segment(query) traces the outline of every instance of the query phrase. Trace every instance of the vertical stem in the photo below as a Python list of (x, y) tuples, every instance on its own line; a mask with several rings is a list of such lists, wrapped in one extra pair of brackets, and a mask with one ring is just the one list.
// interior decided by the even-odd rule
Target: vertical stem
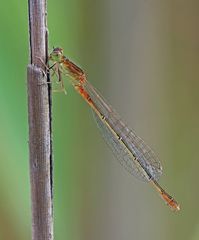
[(48, 0), (29, 0), (29, 25), (30, 47), (30, 63), (27, 70), (28, 100), (29, 130), (29, 148), (30, 170), (31, 195), (32, 207), (32, 240), (53, 240), (53, 179), (52, 152), (51, 129), (51, 91), (49, 84), (49, 77), (44, 65), (42, 62), (46, 62), (48, 55), (48, 37), (46, 15), (47, 17), (46, 2)]

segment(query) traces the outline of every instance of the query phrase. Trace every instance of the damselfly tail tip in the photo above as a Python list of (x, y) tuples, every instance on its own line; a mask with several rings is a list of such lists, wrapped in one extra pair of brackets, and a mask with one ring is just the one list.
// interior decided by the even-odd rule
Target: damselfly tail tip
[(170, 207), (172, 211), (176, 212), (180, 210), (180, 206), (176, 200), (168, 194), (166, 192), (162, 192), (161, 195), (161, 196), (169, 207)]
[(173, 199), (169, 204), (169, 205), (174, 212), (178, 212), (180, 209), (180, 205)]
[(161, 197), (170, 208), (172, 211), (176, 212), (180, 210), (180, 206), (175, 199), (171, 196), (164, 190), (163, 189), (154, 179), (152, 182), (151, 180), (151, 182), (156, 189), (159, 193)]
[(176, 210), (179, 211), (180, 209), (180, 205), (178, 203)]

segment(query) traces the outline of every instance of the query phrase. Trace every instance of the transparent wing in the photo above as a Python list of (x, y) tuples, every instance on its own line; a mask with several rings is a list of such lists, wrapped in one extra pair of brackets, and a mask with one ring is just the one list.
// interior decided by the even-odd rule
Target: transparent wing
[[(85, 82), (84, 87), (86, 91), (89, 95), (91, 99), (95, 106), (94, 111), (99, 114), (94, 113), (94, 117), (101, 132), (105, 140), (108, 144), (119, 161), (131, 174), (142, 180), (147, 181), (151, 179), (158, 181), (162, 173), (162, 167), (158, 158), (153, 151), (141, 138), (137, 136), (135, 132), (128, 127), (121, 119), (121, 118), (113, 108), (107, 102), (100, 94), (89, 82)], [(101, 114), (102, 118), (99, 116)]]
[(93, 111), (93, 114), (96, 121), (97, 125), (101, 132), (104, 139), (108, 145), (111, 149), (115, 156), (118, 160), (121, 165), (131, 174), (135, 176), (137, 178), (143, 181), (149, 181), (150, 179), (149, 177), (144, 170), (140, 165), (140, 164), (135, 157), (118, 138), (109, 128), (97, 114)]

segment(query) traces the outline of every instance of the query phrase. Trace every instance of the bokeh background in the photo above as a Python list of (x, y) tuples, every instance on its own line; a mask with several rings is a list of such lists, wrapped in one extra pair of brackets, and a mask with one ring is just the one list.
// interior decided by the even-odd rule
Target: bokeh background
[[(194, 240), (199, 239), (199, 207), (198, 175), (199, 163), (198, 157), (199, 141), (199, 47), (198, 16), (199, 2), (195, 0), (105, 0), (98, 1), (84, 0), (58, 0), (48, 2), (48, 18), (50, 50), (54, 46), (62, 46), (65, 50), (65, 54), (86, 70), (89, 81), (99, 90), (136, 131), (156, 152), (160, 158), (164, 171), (160, 183), (181, 203), (181, 212), (174, 213), (162, 202), (150, 185), (141, 182), (128, 174), (115, 160), (99, 133), (89, 108), (73, 89), (67, 84), (67, 96), (57, 93), (53, 94), (53, 125), (55, 181), (54, 193), (55, 239), (92, 240), (128, 240), (132, 239), (141, 240), (145, 239), (150, 240)], [(0, 27), (0, 112), (0, 240), (24, 240), (31, 239), (31, 214), (28, 153), (28, 134), (26, 76), (26, 67), (28, 63), (28, 27), (27, 2), (10, 0), (1, 2)]]

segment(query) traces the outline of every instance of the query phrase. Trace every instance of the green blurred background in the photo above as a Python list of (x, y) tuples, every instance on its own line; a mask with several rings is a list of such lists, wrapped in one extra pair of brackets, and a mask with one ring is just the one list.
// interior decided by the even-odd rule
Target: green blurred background
[[(67, 96), (57, 93), (53, 94), (53, 125), (55, 181), (54, 193), (55, 239), (94, 240), (128, 240), (132, 239), (141, 240), (175, 240), (199, 239), (199, 207), (198, 175), (199, 163), (198, 159), (199, 113), (199, 38), (198, 27), (199, 17), (198, 13), (199, 1), (171, 0), (105, 0), (99, 1), (83, 0), (48, 1), (48, 20), (50, 49), (54, 46), (64, 47), (65, 54), (86, 70), (89, 80), (108, 100), (136, 131), (157, 153), (161, 160), (164, 172), (160, 182), (181, 204), (181, 212), (174, 213), (165, 205), (150, 186), (139, 181), (125, 172), (117, 162), (99, 134), (89, 108), (71, 87), (67, 87)], [(28, 63), (28, 28), (27, 1), (2, 1), (0, 20), (1, 33), (0, 41), (1, 45), (0, 64), (1, 68), (0, 85), (0, 131), (1, 135), (0, 168), (0, 240), (22, 240), (31, 239), (31, 214), (28, 155), (28, 134), (26, 76), (26, 67)]]

